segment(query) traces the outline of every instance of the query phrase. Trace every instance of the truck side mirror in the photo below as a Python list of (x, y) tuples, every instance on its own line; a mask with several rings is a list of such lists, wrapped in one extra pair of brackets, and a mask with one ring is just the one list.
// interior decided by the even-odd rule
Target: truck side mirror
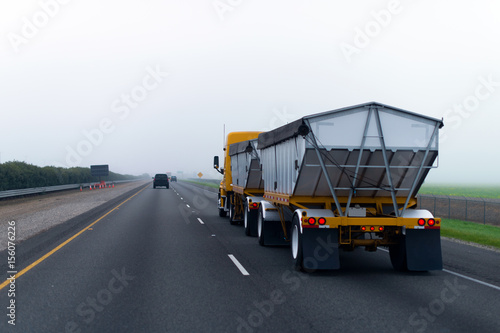
[(224, 174), (224, 169), (219, 169), (219, 158), (218, 156), (214, 156), (214, 164), (213, 162), (214, 167), (220, 174)]

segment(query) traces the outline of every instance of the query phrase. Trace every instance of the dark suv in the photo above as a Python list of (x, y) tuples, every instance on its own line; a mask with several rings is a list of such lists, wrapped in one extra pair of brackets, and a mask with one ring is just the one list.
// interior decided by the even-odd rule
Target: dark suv
[(153, 188), (155, 188), (158, 186), (165, 186), (168, 190), (169, 186), (169, 182), (167, 174), (156, 174), (154, 178), (153, 179)]

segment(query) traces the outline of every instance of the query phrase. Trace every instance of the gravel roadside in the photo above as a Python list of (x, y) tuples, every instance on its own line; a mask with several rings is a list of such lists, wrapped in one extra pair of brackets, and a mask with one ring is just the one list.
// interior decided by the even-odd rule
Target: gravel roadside
[(25, 198), (0, 201), (0, 252), (7, 248), (8, 240), (8, 227), (9, 221), (15, 221), (15, 243), (17, 244), (35, 235), (67, 221), (131, 190), (144, 186), (151, 181), (147, 180), (127, 183), (123, 183), (115, 184), (115, 188), (109, 188), (93, 190), (86, 189), (85, 191), (73, 190)]

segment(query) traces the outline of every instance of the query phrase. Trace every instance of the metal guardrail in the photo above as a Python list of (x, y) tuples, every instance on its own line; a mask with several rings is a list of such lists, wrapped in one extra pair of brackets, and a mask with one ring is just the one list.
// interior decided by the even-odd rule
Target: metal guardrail
[[(92, 185), (99, 184), (94, 182), (92, 183), (72, 184), (52, 186), (32, 188), (21, 189), (2, 191), (0, 191), (0, 199), (7, 198), (11, 198), (20, 196), (45, 193), (59, 191), (82, 188), (88, 188)], [(135, 179), (133, 180), (125, 180), (105, 182), (107, 184), (121, 183), (138, 181), (143, 179)]]

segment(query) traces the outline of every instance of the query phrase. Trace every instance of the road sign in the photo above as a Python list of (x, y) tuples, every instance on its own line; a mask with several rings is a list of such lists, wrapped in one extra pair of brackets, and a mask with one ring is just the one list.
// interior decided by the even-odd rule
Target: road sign
[(204, 175), (200, 172), (197, 174), (199, 178), (200, 178)]
[(108, 176), (109, 174), (109, 166), (107, 165), (91, 165), (91, 175), (94, 176)]

